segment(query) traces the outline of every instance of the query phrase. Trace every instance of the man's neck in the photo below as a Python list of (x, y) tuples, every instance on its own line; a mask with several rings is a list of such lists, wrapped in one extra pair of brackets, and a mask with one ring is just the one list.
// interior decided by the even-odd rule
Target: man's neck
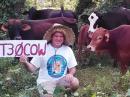
[(53, 46), (51, 47), (58, 48), (62, 47), (62, 45), (59, 45), (59, 46), (51, 44)]

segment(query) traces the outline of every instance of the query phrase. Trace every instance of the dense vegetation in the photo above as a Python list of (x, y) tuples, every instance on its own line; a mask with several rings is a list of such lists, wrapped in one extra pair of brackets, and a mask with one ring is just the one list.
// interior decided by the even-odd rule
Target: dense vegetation
[[(127, 93), (127, 91), (130, 87), (130, 72), (128, 71), (126, 75), (122, 76), (121, 76), (118, 68), (113, 68), (112, 65), (113, 61), (108, 55), (104, 55), (99, 57), (92, 53), (83, 53), (83, 55), (82, 59), (79, 63), (78, 69), (76, 75), (79, 78), (80, 82), (80, 86), (78, 90), (74, 95), (77, 97), (124, 97)], [(90, 14), (92, 11), (97, 10), (101, 12), (107, 11), (112, 9), (114, 7), (120, 6), (124, 6), (128, 8), (130, 8), (130, 4), (129, 0), (1, 0), (0, 3), (0, 23), (2, 23), (6, 22), (9, 18), (13, 17), (14, 18), (23, 18), (22, 12), (33, 6), (34, 6), (39, 9), (44, 8), (58, 8), (63, 4), (65, 8), (66, 9), (70, 9), (76, 12), (77, 15), (79, 16), (83, 14)], [(38, 93), (36, 87), (36, 82), (37, 74), (30, 74), (19, 64), (20, 63), (12, 58), (0, 58), (0, 97), (38, 97)], [(68, 94), (63, 89), (59, 88), (55, 91), (55, 97), (67, 97), (64, 95)], [(8, 38), (7, 34), (0, 33), (0, 40), (6, 39)], [(78, 24), (79, 25), (81, 24), (85, 21), (81, 21), (79, 17)], [(75, 97), (73, 96), (71, 95), (71, 97)], [(77, 52), (77, 50), (74, 51)]]
[[(111, 97), (125, 97), (126, 94), (128, 89), (130, 86), (130, 72), (128, 71), (126, 75), (122, 76), (121, 76), (118, 68), (114, 68), (109, 64), (110, 65), (103, 64), (105, 65), (98, 63), (93, 64), (89, 64), (94, 66), (88, 66), (85, 68), (80, 68), (81, 63), (80, 65), (79, 63), (78, 69), (76, 75), (79, 78), (80, 82), (80, 86), (78, 90), (75, 94), (75, 96), (66, 96), (69, 97)], [(15, 61), (11, 58), (0, 58), (0, 97), (38, 97), (38, 94), (36, 86), (36, 79), (37, 75), (28, 73), (19, 63)], [(66, 97), (65, 94), (68, 94), (61, 88), (57, 88), (55, 92), (55, 97)]]

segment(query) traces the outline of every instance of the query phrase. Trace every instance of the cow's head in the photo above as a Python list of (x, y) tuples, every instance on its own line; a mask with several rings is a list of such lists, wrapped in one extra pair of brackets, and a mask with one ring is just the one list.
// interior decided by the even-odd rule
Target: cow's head
[(74, 11), (69, 10), (65, 10), (63, 14), (64, 17), (73, 18), (77, 19), (76, 13), (72, 12)]
[(30, 29), (31, 29), (30, 25), (26, 24), (24, 24), (23, 25), (22, 20), (18, 19), (9, 19), (7, 23), (2, 25), (1, 28), (1, 30), (5, 31), (6, 33), (7, 31), (11, 40), (18, 40), (23, 38), (21, 37), (22, 35), (21, 31), (22, 33), (22, 31), (26, 31)]
[(88, 32), (89, 26), (88, 24), (84, 24), (86, 25), (82, 25), (80, 29), (80, 31), (78, 37), (78, 41), (79, 45), (83, 45), (82, 44), (84, 45), (88, 45), (90, 43), (91, 37), (88, 35), (92, 34)]
[(106, 48), (106, 46), (109, 40), (109, 34), (108, 30), (105, 29), (101, 27), (99, 28), (93, 33), (90, 44), (86, 47), (92, 51), (96, 51), (105, 50)]
[(91, 13), (92, 14), (88, 17), (89, 23), (90, 21), (90, 26), (88, 31), (91, 32), (95, 32), (97, 27), (98, 27), (99, 22), (98, 24), (100, 16), (100, 15), (101, 14), (95, 12)]
[(35, 19), (35, 13), (38, 11), (33, 7), (31, 7), (28, 11), (24, 11), (23, 13), (24, 15), (28, 15), (28, 19)]

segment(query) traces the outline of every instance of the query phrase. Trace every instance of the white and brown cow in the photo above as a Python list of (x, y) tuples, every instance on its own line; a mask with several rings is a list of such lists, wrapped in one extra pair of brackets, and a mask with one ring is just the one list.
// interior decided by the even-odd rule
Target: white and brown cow
[(110, 11), (103, 13), (95, 12), (91, 13), (89, 17), (88, 18), (90, 25), (89, 30), (90, 32), (94, 32), (95, 31), (97, 27), (102, 27), (106, 29), (109, 29), (110, 30), (115, 28), (123, 24), (130, 24), (130, 9), (129, 9), (122, 7), (118, 7), (120, 8), (115, 8), (111, 11)]

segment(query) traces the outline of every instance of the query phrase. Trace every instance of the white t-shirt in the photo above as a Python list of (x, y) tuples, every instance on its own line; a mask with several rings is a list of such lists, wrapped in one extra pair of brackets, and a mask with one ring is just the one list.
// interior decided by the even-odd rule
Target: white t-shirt
[(40, 57), (34, 57), (31, 61), (31, 63), (37, 67), (38, 69), (39, 67), (39, 73), (37, 81), (37, 84), (39, 84), (43, 82), (50, 81), (54, 81), (59, 79), (66, 75), (67, 71), (67, 68), (71, 68), (76, 66), (77, 65), (77, 61), (76, 60), (73, 52), (71, 48), (67, 46), (63, 45), (61, 45), (63, 46), (57, 49), (51, 46), (53, 45), (49, 44), (48, 44), (46, 48), (46, 54), (44, 56)]

